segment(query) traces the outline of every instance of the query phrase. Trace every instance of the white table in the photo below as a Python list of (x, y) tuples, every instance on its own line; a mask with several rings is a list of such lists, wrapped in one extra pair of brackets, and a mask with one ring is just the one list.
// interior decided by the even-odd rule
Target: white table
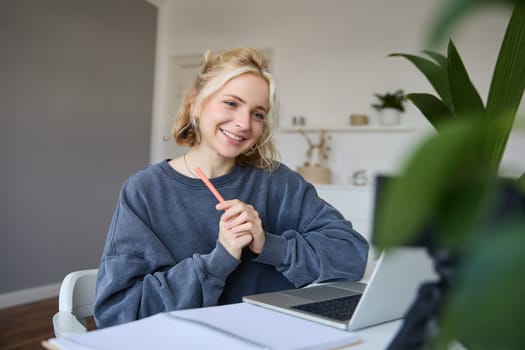
[(362, 343), (349, 347), (346, 349), (359, 350), (379, 350), (386, 349), (402, 325), (402, 320), (397, 320), (385, 323), (353, 332), (362, 340)]

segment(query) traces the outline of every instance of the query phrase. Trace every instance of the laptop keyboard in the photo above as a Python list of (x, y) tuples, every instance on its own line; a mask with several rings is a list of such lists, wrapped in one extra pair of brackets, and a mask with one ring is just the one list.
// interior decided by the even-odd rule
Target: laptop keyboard
[(291, 308), (300, 310), (315, 314), (334, 319), (342, 321), (349, 320), (351, 317), (361, 297), (361, 294), (345, 297), (316, 302), (298, 305), (291, 307)]

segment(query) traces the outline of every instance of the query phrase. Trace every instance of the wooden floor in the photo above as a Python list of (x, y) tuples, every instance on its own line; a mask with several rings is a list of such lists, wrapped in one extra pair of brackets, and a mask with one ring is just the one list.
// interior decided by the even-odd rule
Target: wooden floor
[[(40, 344), (42, 340), (46, 340), (54, 336), (52, 322), (52, 315), (58, 311), (58, 298), (52, 298), (32, 303), (4, 309), (0, 309), (0, 349), (5, 350), (23, 350), (43, 349)], [(88, 325), (88, 329), (95, 329), (94, 323), (91, 319)]]

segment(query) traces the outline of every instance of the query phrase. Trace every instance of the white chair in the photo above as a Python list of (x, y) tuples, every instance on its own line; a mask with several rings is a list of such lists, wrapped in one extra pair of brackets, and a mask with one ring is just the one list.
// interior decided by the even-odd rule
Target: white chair
[(82, 270), (69, 273), (64, 279), (61, 284), (59, 295), (59, 310), (52, 318), (55, 336), (60, 337), (68, 335), (87, 331), (87, 318), (93, 315), (95, 294), (96, 278), (98, 269), (90, 269), (88, 270)]

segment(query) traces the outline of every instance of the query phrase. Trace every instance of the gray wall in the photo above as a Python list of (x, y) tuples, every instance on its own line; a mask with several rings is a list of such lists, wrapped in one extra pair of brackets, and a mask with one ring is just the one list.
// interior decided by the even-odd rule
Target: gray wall
[(0, 293), (59, 282), (68, 271), (97, 267), (120, 187), (125, 179), (148, 163), (152, 101), (157, 8), (143, 0), (0, 0), (0, 232)]

